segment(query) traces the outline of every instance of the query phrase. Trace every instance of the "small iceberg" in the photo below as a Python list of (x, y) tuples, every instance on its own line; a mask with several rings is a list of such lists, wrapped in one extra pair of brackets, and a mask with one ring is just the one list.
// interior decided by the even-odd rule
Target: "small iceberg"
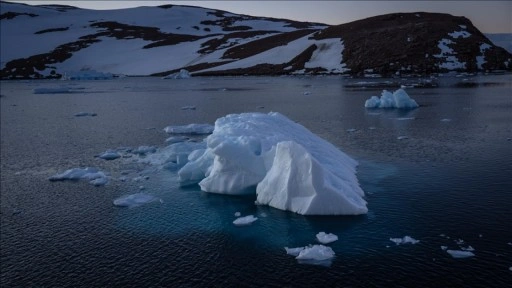
[(169, 134), (211, 134), (215, 127), (209, 124), (187, 124), (189, 125), (175, 126), (168, 126), (164, 128), (164, 131)]
[(405, 236), (402, 238), (390, 238), (390, 241), (394, 242), (396, 245), (407, 244), (416, 244), (420, 242), (420, 240), (417, 240), (409, 236)]
[(83, 169), (81, 168), (75, 168), (69, 169), (62, 173), (54, 175), (49, 178), (49, 181), (58, 181), (73, 180), (71, 181), (85, 180), (89, 181), (89, 183), (99, 187), (108, 183), (108, 178), (105, 173), (95, 168), (87, 167)]
[(326, 234), (325, 232), (319, 232), (316, 236), (317, 240), (321, 243), (323, 244), (327, 244), (338, 240), (338, 239), (337, 235), (330, 233)]
[(415, 100), (411, 99), (407, 93), (403, 89), (399, 89), (392, 93), (384, 89), (380, 98), (377, 96), (373, 96), (365, 102), (365, 108), (387, 108), (410, 109), (414, 109), (419, 107)]
[(475, 254), (470, 251), (458, 250), (446, 250), (446, 252), (450, 254), (453, 258), (466, 258), (475, 256)]
[(163, 79), (187, 79), (191, 77), (191, 75), (189, 71), (185, 69), (181, 69), (180, 71), (163, 77)]
[(110, 151), (103, 152), (102, 154), (98, 155), (98, 159), (99, 158), (106, 160), (114, 160), (120, 158), (121, 156), (117, 151), (113, 151), (109, 150)]
[(113, 201), (113, 205), (121, 207), (126, 207), (131, 208), (140, 206), (144, 204), (150, 203), (155, 201), (159, 201), (161, 202), (163, 201), (159, 198), (152, 195), (141, 193), (136, 193), (134, 194), (133, 194), (122, 196), (118, 198)]
[(330, 247), (322, 245), (312, 245), (314, 246), (309, 246), (300, 251), (299, 255), (295, 259), (302, 260), (315, 260), (319, 261), (328, 260), (334, 257), (335, 256), (335, 252)]
[(233, 223), (234, 225), (239, 226), (244, 226), (249, 225), (258, 220), (258, 218), (253, 216), (254, 215), (247, 215), (249, 216), (240, 217), (234, 220)]

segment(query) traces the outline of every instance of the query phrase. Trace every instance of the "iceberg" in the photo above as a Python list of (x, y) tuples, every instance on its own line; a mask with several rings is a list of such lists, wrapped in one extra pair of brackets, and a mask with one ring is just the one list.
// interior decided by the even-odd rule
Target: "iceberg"
[(234, 220), (233, 223), (234, 225), (239, 226), (244, 226), (249, 225), (258, 220), (258, 218), (253, 216), (254, 215), (247, 215), (249, 216), (240, 217)]
[(91, 184), (96, 186), (100, 186), (104, 185), (108, 183), (108, 179), (105, 173), (95, 168), (87, 167), (83, 169), (81, 168), (75, 168), (69, 169), (62, 173), (54, 175), (49, 178), (49, 181), (60, 181), (71, 180), (75, 181), (82, 180), (87, 180)]
[(185, 69), (181, 69), (180, 71), (163, 77), (163, 79), (186, 79), (191, 77), (190, 73), (189, 71)]
[(407, 244), (416, 244), (420, 242), (420, 241), (413, 238), (409, 236), (405, 236), (402, 238), (390, 238), (390, 241), (394, 242), (396, 245)]
[(319, 232), (316, 236), (317, 240), (321, 243), (323, 244), (327, 244), (338, 240), (338, 239), (337, 235), (330, 233), (326, 234), (325, 232)]
[(322, 245), (312, 245), (314, 246), (309, 246), (300, 251), (299, 255), (295, 259), (302, 260), (315, 260), (319, 261), (328, 260), (334, 257), (335, 256), (335, 252), (330, 247)]
[(365, 102), (365, 108), (387, 108), (410, 109), (414, 109), (419, 107), (415, 100), (411, 99), (407, 93), (403, 89), (399, 89), (392, 93), (384, 89), (380, 98), (377, 96), (373, 96)]
[(113, 205), (121, 207), (129, 207), (129, 208), (141, 206), (141, 205), (149, 203), (160, 200), (161, 202), (161, 199), (156, 197), (152, 195), (141, 193), (134, 193), (136, 194), (125, 195), (118, 198), (113, 201)]
[(235, 195), (256, 193), (257, 197), (256, 203), (305, 215), (355, 215), (367, 213), (366, 202), (363, 198), (364, 194), (355, 175), (357, 162), (328, 142), (312, 133), (304, 127), (275, 112), (269, 114), (255, 113), (231, 114), (216, 120), (213, 133), (206, 138), (207, 148), (201, 151), (182, 168), (178, 172), (180, 182), (185, 185), (198, 183), (203, 191), (215, 193)]
[(114, 160), (121, 157), (121, 155), (116, 151), (108, 150), (110, 151), (106, 151), (99, 155), (98, 154), (98, 158), (100, 158), (106, 160)]

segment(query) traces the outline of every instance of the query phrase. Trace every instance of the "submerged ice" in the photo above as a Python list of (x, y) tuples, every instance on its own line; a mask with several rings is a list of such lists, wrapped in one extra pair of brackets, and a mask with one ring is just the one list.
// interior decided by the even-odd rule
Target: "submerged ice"
[(84, 168), (75, 168), (69, 169), (62, 173), (54, 175), (49, 178), (50, 181), (59, 181), (72, 180), (76, 181), (81, 180), (87, 180), (91, 184), (96, 186), (100, 186), (104, 185), (108, 183), (108, 178), (105, 173), (95, 168), (88, 167)]
[(392, 93), (384, 89), (380, 98), (377, 96), (373, 96), (365, 102), (365, 108), (388, 108), (409, 109), (413, 109), (419, 107), (415, 100), (411, 99), (407, 93), (403, 89), (399, 89)]
[(144, 204), (150, 203), (156, 201), (161, 201), (161, 199), (156, 197), (152, 195), (141, 193), (134, 193), (136, 194), (125, 195), (118, 198), (113, 201), (113, 205), (121, 207), (127, 207), (131, 208), (140, 206)]
[(256, 192), (258, 204), (268, 205), (283, 210), (287, 210), (306, 215), (352, 215), (363, 214), (367, 212), (366, 202), (363, 198), (364, 194), (355, 175), (357, 162), (331, 144), (312, 133), (304, 127), (290, 120), (281, 114), (272, 112), (268, 114), (256, 113), (233, 114), (217, 119), (213, 133), (206, 138), (207, 148), (198, 149), (188, 155), (186, 165), (177, 172), (182, 185), (194, 184), (198, 183), (203, 191), (230, 195), (247, 194)]

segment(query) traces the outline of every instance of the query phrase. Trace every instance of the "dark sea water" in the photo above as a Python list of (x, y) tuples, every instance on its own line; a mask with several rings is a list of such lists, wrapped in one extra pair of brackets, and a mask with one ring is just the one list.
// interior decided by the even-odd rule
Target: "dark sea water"
[[(1, 81), (1, 218), (0, 259), (1, 287), (508, 287), (512, 280), (512, 79), (510, 75), (439, 78), (439, 88), (407, 88), (408, 94), (420, 104), (420, 108), (410, 111), (364, 109), (364, 101), (383, 90), (346, 85), (360, 80), (331, 77), (246, 77), (167, 80), (148, 78), (127, 78), (110, 81)], [(278, 111), (335, 145), (359, 161), (358, 178), (368, 201), (369, 214), (359, 216), (304, 216), (254, 204), (255, 196), (236, 197), (204, 193), (197, 187), (179, 188), (174, 171), (153, 169), (130, 158), (107, 161), (93, 157), (105, 150), (123, 146), (134, 147), (144, 145), (165, 146), (164, 126), (194, 123), (214, 123), (215, 119), (230, 113)], [(316, 244), (315, 235), (321, 231), (337, 234), (340, 240), (328, 245), (337, 253), (330, 265), (302, 264), (285, 252), (284, 248)], [(113, 177), (106, 186), (95, 187), (85, 182), (49, 182), (48, 177), (72, 167), (98, 167)], [(145, 192), (163, 200), (132, 208), (114, 207), (112, 201), (120, 196), (139, 192), (142, 185)], [(257, 221), (246, 227), (233, 226), (234, 212), (259, 217)], [(70, 94), (32, 94), (34, 87), (70, 87)], [(475, 257), (455, 259), (442, 248), (456, 250), (473, 246)], [(396, 245), (388, 239), (406, 236), (421, 240), (416, 244)], [(96, 112), (96, 117), (75, 117), (76, 112)], [(150, 176), (147, 180), (131, 181), (134, 175)], [(126, 182), (118, 181), (123, 174), (130, 179)], [(185, 106), (195, 106), (196, 110), (181, 110)]]

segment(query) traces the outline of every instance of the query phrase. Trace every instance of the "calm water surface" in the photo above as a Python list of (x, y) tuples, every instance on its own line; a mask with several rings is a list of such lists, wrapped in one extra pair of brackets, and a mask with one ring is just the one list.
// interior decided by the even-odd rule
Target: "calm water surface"
[[(463, 78), (441, 78), (441, 88), (406, 90), (422, 106), (414, 111), (370, 110), (364, 109), (364, 101), (381, 90), (344, 87), (351, 80), (334, 77), (270, 77), (196, 78), (184, 80), (167, 80), (148, 78), (128, 78), (111, 81), (1, 81), (1, 287), (8, 287), (312, 287), (505, 287), (512, 282), (512, 104), (511, 75), (473, 77), (471, 89), (454, 86)], [(173, 171), (152, 169), (129, 158), (106, 162), (93, 156), (106, 150), (123, 146), (153, 145), (164, 148), (167, 135), (162, 130), (165, 126), (195, 123), (212, 123), (219, 117), (231, 113), (278, 111), (334, 144), (359, 161), (358, 176), (368, 202), (369, 214), (360, 216), (308, 217), (254, 204), (255, 197), (232, 197), (201, 192), (198, 187), (179, 188)], [(300, 264), (282, 248), (315, 244), (315, 235), (321, 231), (337, 234), (340, 239), (330, 245), (337, 255), (329, 266)], [(98, 167), (112, 176), (110, 183), (102, 187), (95, 187), (85, 182), (49, 182), (48, 177), (70, 168), (87, 166)], [(119, 196), (138, 192), (142, 185), (145, 192), (159, 197), (164, 201), (129, 209), (114, 207), (111, 202)], [(260, 219), (248, 227), (235, 227), (232, 223), (238, 210), (243, 215), (253, 214)], [(472, 246), (475, 257), (454, 260), (441, 246), (456, 250)], [(69, 86), (71, 94), (32, 94), (33, 88)], [(397, 246), (388, 239), (407, 236), (420, 240), (418, 244)], [(117, 180), (121, 176), (149, 175), (149, 180), (123, 182)], [(96, 117), (73, 117), (81, 111), (98, 113)], [(181, 110), (185, 106), (196, 106), (196, 110)]]

